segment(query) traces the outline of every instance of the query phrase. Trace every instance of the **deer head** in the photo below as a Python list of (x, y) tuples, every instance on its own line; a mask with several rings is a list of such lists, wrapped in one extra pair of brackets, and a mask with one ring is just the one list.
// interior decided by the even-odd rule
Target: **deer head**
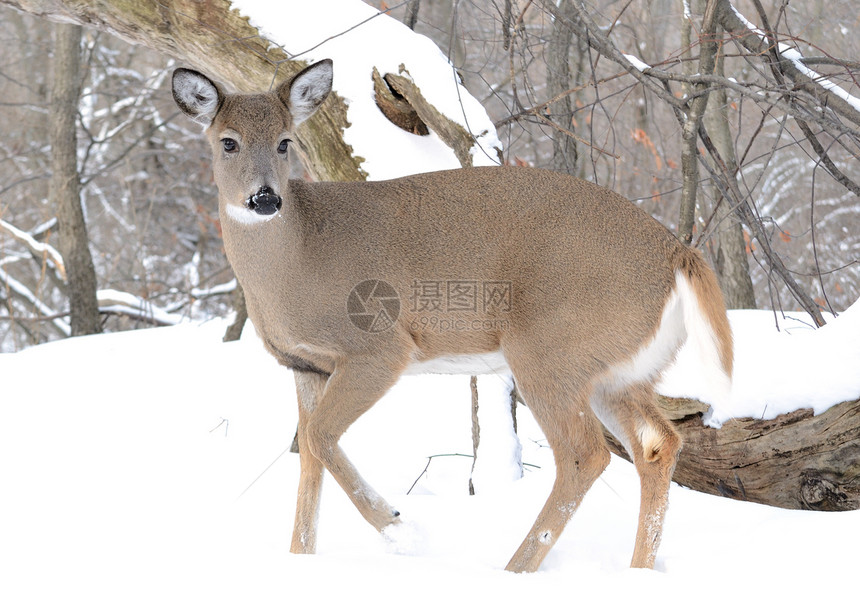
[(287, 184), (290, 172), (289, 155), (293, 135), (297, 127), (317, 110), (332, 89), (332, 60), (324, 60), (306, 68), (290, 79), (285, 80), (271, 92), (241, 96), (226, 94), (224, 88), (196, 70), (178, 68), (173, 74), (173, 97), (183, 113), (204, 126), (213, 152), (213, 169), (221, 200), (235, 215), (244, 215), (248, 212), (267, 218), (278, 212), (282, 205), (282, 190)]

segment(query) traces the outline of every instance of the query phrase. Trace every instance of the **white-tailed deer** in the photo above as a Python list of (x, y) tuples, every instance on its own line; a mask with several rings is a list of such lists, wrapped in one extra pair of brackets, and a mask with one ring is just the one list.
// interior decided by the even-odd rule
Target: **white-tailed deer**
[(655, 405), (653, 384), (689, 334), (719, 386), (728, 391), (732, 366), (732, 336), (715, 276), (697, 252), (684, 246), (653, 218), (616, 193), (570, 176), (516, 167), (475, 168), (438, 172), (379, 182), (309, 183), (289, 179), (288, 151), (292, 133), (326, 99), (332, 84), (332, 62), (327, 60), (312, 65), (267, 94), (231, 94), (199, 72), (180, 68), (173, 74), (173, 95), (181, 110), (204, 126), (211, 144), (225, 249), (246, 297), (248, 312), (267, 349), (284, 365), (294, 370), (298, 394), (301, 474), (291, 551), (314, 553), (322, 472), (327, 468), (368, 522), (380, 531), (399, 521), (399, 513), (365, 482), (339, 446), (340, 435), (406, 373), (432, 372), (485, 373), (508, 368), (555, 454), (556, 477), (549, 499), (506, 569), (520, 572), (536, 570), (609, 460), (601, 423), (623, 443), (641, 476), (641, 506), (632, 566), (652, 568), (661, 533), (670, 480), (682, 442)]

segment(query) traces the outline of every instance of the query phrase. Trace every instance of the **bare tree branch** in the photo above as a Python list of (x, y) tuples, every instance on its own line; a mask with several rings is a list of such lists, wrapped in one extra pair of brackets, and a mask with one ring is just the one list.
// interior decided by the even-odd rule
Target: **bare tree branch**
[(803, 62), (798, 53), (796, 62), (786, 56), (787, 49), (781, 49), (772, 32), (762, 32), (746, 21), (728, 0), (716, 0), (718, 7), (717, 20), (734, 38), (741, 46), (759, 56), (772, 57), (780, 73), (792, 81), (794, 91), (800, 91), (810, 94), (821, 107), (822, 117), (828, 111), (851, 122), (860, 127), (860, 110), (854, 106), (826, 80), (800, 68), (798, 64)]
[(26, 246), (31, 255), (40, 260), (48, 262), (57, 272), (61, 280), (66, 281), (66, 276), (65, 265), (61, 254), (54, 248), (48, 244), (37, 240), (30, 234), (1, 219), (0, 220), (0, 230), (12, 237), (18, 242)]
[[(707, 105), (709, 89), (700, 83), (693, 87), (686, 102), (685, 116), (682, 126), (682, 139), (681, 154), (683, 183), (679, 215), (678, 234), (681, 241), (689, 246), (692, 242), (695, 217), (696, 196), (699, 181), (697, 144), (698, 134)], [(715, 0), (708, 0), (703, 21), (700, 37), (700, 50), (698, 75), (713, 75), (716, 65), (717, 44), (715, 38)]]

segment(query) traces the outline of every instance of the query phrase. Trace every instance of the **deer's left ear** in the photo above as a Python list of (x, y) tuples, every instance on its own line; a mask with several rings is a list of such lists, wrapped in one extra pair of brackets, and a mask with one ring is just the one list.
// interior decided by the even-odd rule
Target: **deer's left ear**
[(184, 68), (179, 68), (174, 71), (172, 78), (172, 91), (174, 99), (181, 111), (193, 120), (208, 128), (214, 119), (220, 107), (224, 97), (218, 85), (203, 74), (193, 70)]
[(294, 128), (314, 114), (327, 97), (332, 88), (333, 70), (332, 60), (326, 59), (305, 68), (290, 80), (280, 85), (277, 91), (279, 97), (289, 110), (292, 116)]

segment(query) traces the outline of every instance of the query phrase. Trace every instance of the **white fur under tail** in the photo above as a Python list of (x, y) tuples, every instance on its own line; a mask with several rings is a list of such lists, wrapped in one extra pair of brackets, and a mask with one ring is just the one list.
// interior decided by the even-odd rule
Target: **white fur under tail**
[(718, 338), (700, 305), (697, 297), (685, 274), (679, 270), (676, 274), (676, 288), (682, 304), (684, 324), (687, 334), (687, 343), (695, 357), (699, 360), (708, 390), (703, 390), (702, 400), (709, 402), (711, 409), (703, 418), (707, 425), (718, 428), (730, 416), (731, 390), (731, 375), (724, 372)]

